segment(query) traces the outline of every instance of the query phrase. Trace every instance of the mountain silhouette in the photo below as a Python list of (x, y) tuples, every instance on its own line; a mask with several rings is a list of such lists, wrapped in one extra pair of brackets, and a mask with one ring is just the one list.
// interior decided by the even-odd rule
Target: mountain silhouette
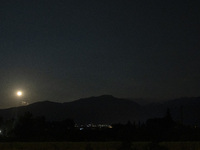
[(168, 108), (171, 112), (172, 116), (175, 121), (180, 122), (187, 124), (200, 124), (200, 97), (192, 98), (182, 98), (168, 101), (161, 103), (156, 103), (145, 105), (140, 105), (132, 100), (126, 99), (117, 98), (110, 95), (101, 95), (103, 96), (85, 98), (70, 102), (60, 103), (47, 101), (37, 102), (26, 106), (16, 107), (5, 109), (0, 109), (0, 115), (5, 119), (14, 118), (21, 115), (27, 111), (31, 112), (35, 116), (45, 116), (46, 120), (53, 121), (63, 120), (67, 118), (75, 119), (73, 120), (79, 124), (96, 123), (94, 124), (101, 123), (105, 123), (109, 124), (114, 123), (125, 123), (128, 121), (136, 122), (141, 121), (143, 122), (150, 118), (163, 117), (166, 113)]

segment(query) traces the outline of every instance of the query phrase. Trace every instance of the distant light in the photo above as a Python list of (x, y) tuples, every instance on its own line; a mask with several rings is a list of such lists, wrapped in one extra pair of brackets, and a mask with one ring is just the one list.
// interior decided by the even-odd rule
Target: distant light
[(29, 103), (25, 101), (22, 101), (22, 105), (26, 105), (24, 106), (29, 105)]
[(17, 94), (17, 96), (22, 96), (22, 92), (20, 91), (18, 91)]

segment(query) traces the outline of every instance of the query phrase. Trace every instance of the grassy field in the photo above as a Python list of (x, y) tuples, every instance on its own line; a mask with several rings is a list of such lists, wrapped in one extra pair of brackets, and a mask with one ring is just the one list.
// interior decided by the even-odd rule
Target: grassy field
[[(1, 143), (0, 144), (0, 150), (125, 150), (126, 148), (126, 143), (116, 142), (3, 142)], [(132, 142), (131, 145), (132, 150), (200, 150), (200, 142), (164, 142), (158, 144), (160, 145), (153, 145), (149, 142)]]
[(162, 145), (168, 148), (168, 150), (200, 150), (200, 142), (163, 142), (159, 144)]

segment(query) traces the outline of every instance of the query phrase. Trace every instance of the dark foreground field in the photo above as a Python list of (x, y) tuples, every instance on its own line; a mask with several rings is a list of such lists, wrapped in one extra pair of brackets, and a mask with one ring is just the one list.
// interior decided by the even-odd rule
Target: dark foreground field
[(200, 150), (200, 142), (162, 142), (158, 144), (159, 143), (141, 142), (134, 142), (130, 143), (126, 142), (125, 143), (121, 142), (1, 142), (0, 145), (0, 150), (50, 150)]

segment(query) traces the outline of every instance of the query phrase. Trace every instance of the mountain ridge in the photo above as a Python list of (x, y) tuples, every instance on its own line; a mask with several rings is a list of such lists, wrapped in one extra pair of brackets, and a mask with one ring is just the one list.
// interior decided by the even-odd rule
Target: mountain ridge
[(42, 101), (38, 102), (25, 106), (16, 107), (4, 109), (0, 109), (0, 115), (4, 118), (12, 118), (16, 117), (16, 112), (18, 116), (19, 116), (28, 111), (32, 113), (33, 115), (38, 116), (44, 116), (48, 120), (62, 120), (68, 118), (74, 119), (78, 123), (82, 124), (93, 123), (125, 123), (128, 121), (145, 121), (150, 118), (161, 117), (165, 115), (167, 109), (170, 109), (172, 116), (175, 121), (179, 121), (188, 124), (195, 124), (200, 123), (200, 109), (199, 111), (200, 103), (200, 97), (184, 98), (176, 99), (168, 101), (161, 103), (157, 103), (146, 105), (141, 105), (129, 99), (119, 98), (114, 97), (110, 95), (102, 95), (102, 96), (83, 98), (75, 101), (62, 103), (49, 101)]

